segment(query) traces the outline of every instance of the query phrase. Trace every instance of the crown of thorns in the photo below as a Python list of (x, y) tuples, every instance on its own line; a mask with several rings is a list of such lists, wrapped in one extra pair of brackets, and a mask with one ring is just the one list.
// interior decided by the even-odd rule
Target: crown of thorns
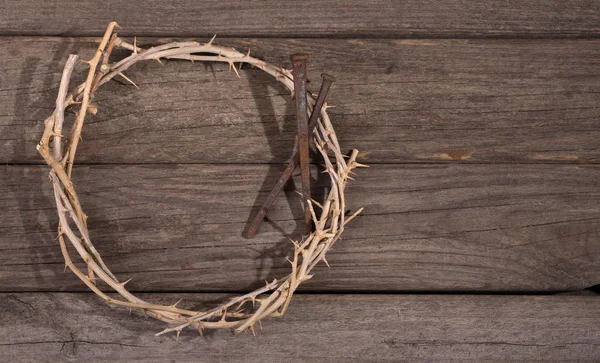
[[(45, 122), (45, 128), (37, 149), (51, 169), (50, 173), (59, 220), (58, 229), (58, 240), (67, 267), (85, 283), (90, 289), (108, 303), (139, 310), (170, 325), (156, 335), (174, 332), (178, 335), (186, 327), (197, 329), (202, 334), (203, 329), (228, 328), (241, 332), (249, 329), (254, 333), (256, 324), (266, 317), (283, 316), (295, 291), (301, 283), (311, 278), (313, 268), (321, 261), (327, 264), (326, 254), (340, 237), (346, 224), (360, 212), (362, 208), (350, 216), (345, 216), (345, 203), (344, 190), (353, 168), (365, 166), (355, 161), (359, 150), (353, 150), (347, 155), (342, 154), (335, 132), (326, 111), (327, 105), (322, 106), (312, 136), (315, 147), (322, 156), (325, 169), (331, 180), (331, 188), (323, 204), (308, 198), (306, 202), (314, 228), (311, 233), (298, 241), (292, 241), (294, 248), (293, 257), (287, 259), (291, 265), (291, 272), (285, 277), (268, 282), (262, 287), (244, 295), (235, 297), (208, 311), (195, 311), (177, 307), (179, 301), (171, 305), (162, 305), (144, 301), (127, 290), (126, 285), (129, 280), (121, 281), (107, 267), (90, 239), (87, 226), (87, 217), (83, 211), (71, 178), (77, 148), (86, 115), (97, 111), (90, 101), (96, 90), (114, 77), (119, 76), (132, 83), (123, 72), (139, 61), (169, 59), (209, 62), (225, 62), (238, 74), (235, 63), (251, 65), (269, 74), (294, 93), (293, 71), (272, 65), (231, 48), (214, 45), (213, 40), (203, 44), (194, 41), (174, 42), (146, 49), (138, 48), (135, 41), (131, 44), (118, 37), (115, 30), (119, 26), (113, 22), (108, 27), (92, 59), (84, 62), (90, 65), (86, 81), (69, 92), (69, 81), (78, 59), (78, 55), (70, 55), (64, 67), (54, 112)], [(76, 116), (68, 138), (64, 137), (63, 128), (66, 108), (74, 108)], [(68, 240), (81, 259), (87, 264), (87, 273), (82, 272), (73, 262), (66, 244)], [(119, 61), (110, 64), (109, 57), (115, 46), (132, 51), (130, 55)], [(114, 298), (108, 295), (96, 286), (96, 280), (101, 280), (121, 296)], [(316, 103), (314, 95), (307, 93), (308, 109), (312, 110)], [(319, 217), (315, 211), (316, 207), (320, 212)]]

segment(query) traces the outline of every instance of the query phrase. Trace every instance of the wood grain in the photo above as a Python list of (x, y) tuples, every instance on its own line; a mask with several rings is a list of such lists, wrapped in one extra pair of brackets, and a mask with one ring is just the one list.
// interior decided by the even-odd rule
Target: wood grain
[(425, 36), (446, 37), (517, 37), (596, 36), (600, 34), (600, 6), (596, 1), (582, 0), (561, 1), (557, 0), (502, 1), (484, 0), (480, 1), (430, 0), (411, 1), (307, 0), (284, 2), (274, 0), (233, 3), (215, 0), (197, 1), (183, 0), (134, 2), (121, 0), (104, 2), (101, 6), (91, 0), (62, 0), (47, 2), (36, 0), (25, 0), (15, 4), (8, 2), (0, 3), (0, 35), (100, 35), (109, 21), (117, 21), (123, 28), (123, 34), (163, 36), (211, 36), (216, 33), (224, 36), (339, 37), (421, 37)]
[[(338, 107), (329, 110), (343, 148), (362, 150), (361, 159), (368, 163), (420, 162), (523, 163), (573, 162), (597, 163), (600, 159), (600, 110), (598, 106), (600, 57), (600, 40), (335, 40), (221, 39), (220, 44), (252, 49), (252, 53), (276, 64), (289, 65), (289, 54), (302, 51), (311, 55), (309, 64), (310, 90), (318, 90), (320, 72), (334, 73), (338, 80), (333, 86), (329, 100)], [(127, 73), (142, 89), (114, 82), (99, 91), (94, 101), (100, 114), (88, 117), (77, 157), (81, 163), (279, 163), (290, 157), (295, 133), (294, 107), (286, 90), (257, 69), (243, 69), (240, 80), (225, 67), (173, 61), (162, 67), (156, 62), (141, 64)], [(70, 53), (80, 53), (84, 59), (91, 56), (95, 46), (89, 39), (5, 37), (0, 39), (3, 50), (0, 56), (0, 146), (5, 152), (0, 155), (1, 163), (42, 163), (34, 147), (41, 134), (44, 120), (53, 110), (62, 64)]]
[[(123, 361), (163, 362), (167, 361), (190, 362), (242, 361), (247, 362), (335, 362), (466, 362), (567, 361), (592, 362), (600, 360), (600, 316), (600, 299), (586, 296), (573, 297), (405, 295), (297, 295), (283, 319), (263, 321), (264, 329), (255, 337), (250, 334), (233, 334), (222, 331), (201, 338), (197, 333), (184, 331), (177, 343), (174, 336), (154, 337), (153, 333), (162, 329), (162, 323), (136, 316), (129, 316), (126, 309), (110, 307), (90, 293), (0, 294), (0, 360), (7, 362), (47, 362), (70, 361), (108, 362)], [(183, 297), (182, 306), (211, 306), (225, 296), (206, 294), (156, 294), (143, 296), (147, 299), (168, 303)]]
[[(597, 166), (541, 165), (379, 165), (362, 170), (347, 190), (348, 210), (365, 207), (364, 214), (351, 223), (341, 240), (327, 257), (333, 268), (317, 267), (315, 278), (302, 285), (306, 290), (415, 291), (557, 291), (582, 289), (599, 283), (600, 272), (600, 170)], [(137, 291), (244, 291), (262, 284), (264, 279), (287, 275), (289, 266), (284, 258), (291, 252), (289, 238), (298, 238), (304, 228), (299, 196), (290, 188), (277, 199), (255, 239), (243, 239), (242, 233), (283, 169), (284, 165), (159, 165), (115, 166), (75, 166), (75, 184), (89, 221), (91, 237), (106, 262), (121, 280), (134, 278), (128, 286)], [(3, 166), (0, 175), (0, 194), (4, 211), (0, 237), (0, 291), (87, 290), (72, 273), (63, 273), (63, 260), (56, 241), (56, 215), (47, 177), (48, 168), (40, 166)], [(318, 197), (327, 187), (322, 174), (313, 169), (313, 194)]]
[[(0, 362), (17, 362), (199, 362), (236, 361), (259, 362), (371, 362), (600, 361), (600, 300), (597, 296), (600, 271), (600, 112), (600, 2), (585, 0), (477, 1), (259, 1), (232, 3), (220, 1), (49, 1), (0, 2), (0, 165), (0, 179)], [(348, 210), (366, 207), (327, 257), (332, 267), (318, 266), (313, 279), (302, 286), (284, 318), (267, 321), (257, 337), (216, 331), (203, 338), (186, 331), (176, 343), (174, 336), (153, 337), (164, 325), (103, 303), (64, 267), (56, 237), (56, 216), (45, 165), (35, 151), (46, 118), (53, 110), (61, 69), (70, 52), (91, 58), (99, 35), (111, 19), (121, 23), (123, 36), (149, 36), (137, 40), (143, 46), (189, 37), (210, 37), (217, 32), (217, 43), (247, 50), (271, 63), (289, 66), (290, 53), (309, 53), (309, 89), (317, 91), (322, 71), (337, 76), (328, 102), (337, 106), (329, 111), (343, 147), (361, 149), (360, 160), (374, 167), (361, 171), (347, 191)], [(141, 90), (117, 81), (104, 86), (93, 101), (100, 113), (88, 118), (75, 170), (75, 182), (89, 220), (91, 237), (114, 273), (147, 300), (170, 304), (183, 297), (182, 308), (212, 308), (231, 293), (249, 290), (288, 272), (289, 238), (298, 238), (304, 228), (300, 201), (292, 182), (275, 203), (255, 240), (241, 236), (288, 160), (294, 143), (295, 117), (293, 104), (284, 88), (256, 69), (242, 68), (240, 80), (224, 66), (169, 62), (163, 67), (153, 61), (128, 71)], [(393, 292), (562, 293), (558, 296), (387, 294)], [(320, 196), (329, 188), (323, 174), (313, 165), (313, 195)], [(74, 83), (82, 79), (83, 66), (77, 67)]]

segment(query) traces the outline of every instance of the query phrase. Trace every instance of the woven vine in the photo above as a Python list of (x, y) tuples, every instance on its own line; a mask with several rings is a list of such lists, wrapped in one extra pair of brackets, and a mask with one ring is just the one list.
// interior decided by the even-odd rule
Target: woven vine
[[(266, 317), (283, 316), (295, 291), (301, 283), (311, 278), (313, 268), (321, 261), (327, 264), (326, 254), (340, 237), (346, 224), (359, 213), (362, 209), (348, 217), (344, 215), (345, 206), (344, 190), (353, 168), (366, 166), (356, 162), (358, 151), (354, 150), (347, 156), (342, 154), (337, 138), (326, 111), (327, 106), (323, 107), (313, 137), (315, 147), (323, 157), (326, 172), (331, 179), (331, 188), (323, 204), (310, 199), (307, 203), (314, 222), (314, 232), (298, 241), (292, 241), (294, 248), (293, 256), (287, 259), (291, 265), (291, 273), (280, 279), (268, 282), (262, 287), (244, 295), (236, 297), (208, 311), (193, 311), (177, 307), (179, 302), (169, 305), (154, 304), (140, 299), (127, 290), (126, 285), (130, 280), (121, 281), (107, 267), (90, 239), (87, 224), (87, 216), (83, 211), (71, 179), (76, 152), (86, 115), (98, 111), (91, 101), (97, 89), (118, 75), (135, 85), (123, 72), (139, 61), (170, 59), (209, 62), (225, 62), (239, 76), (235, 64), (249, 64), (271, 75), (293, 92), (294, 87), (292, 72), (250, 56), (250, 52), (241, 53), (231, 48), (214, 45), (213, 40), (203, 44), (194, 41), (174, 42), (146, 49), (138, 47), (119, 38), (116, 32), (118, 25), (113, 22), (108, 27), (92, 59), (84, 62), (89, 65), (86, 81), (69, 92), (69, 82), (74, 68), (78, 61), (78, 55), (70, 55), (64, 67), (54, 112), (45, 122), (45, 129), (37, 149), (51, 169), (50, 173), (59, 220), (58, 231), (58, 240), (67, 267), (74, 273), (95, 293), (108, 303), (139, 310), (170, 325), (156, 335), (174, 332), (178, 335), (186, 327), (197, 329), (202, 335), (203, 329), (232, 328), (239, 332), (250, 329), (254, 333), (256, 324)], [(87, 266), (87, 272), (82, 271), (73, 263), (67, 245), (67, 240)], [(109, 63), (109, 57), (116, 46), (133, 52), (120, 61)], [(63, 129), (66, 110), (75, 112), (75, 118), (69, 134), (65, 136)], [(121, 296), (114, 298), (108, 295), (96, 286), (97, 280), (101, 280)], [(315, 103), (314, 95), (308, 94), (309, 113)], [(314, 208), (321, 209), (318, 218)]]

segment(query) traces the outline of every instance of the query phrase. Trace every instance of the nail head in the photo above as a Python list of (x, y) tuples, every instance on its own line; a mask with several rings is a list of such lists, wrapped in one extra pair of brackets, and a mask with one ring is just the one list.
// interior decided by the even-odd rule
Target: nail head
[(294, 62), (307, 61), (309, 57), (308, 54), (301, 53), (297, 53), (292, 55), (291, 56), (290, 58), (292, 62)]
[(336, 80), (335, 77), (325, 73), (322, 73), (321, 76), (323, 79), (328, 81), (333, 82)]

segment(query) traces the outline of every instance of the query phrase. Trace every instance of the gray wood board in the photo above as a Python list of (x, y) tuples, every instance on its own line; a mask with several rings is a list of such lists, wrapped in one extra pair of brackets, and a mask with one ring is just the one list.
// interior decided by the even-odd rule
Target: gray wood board
[[(457, 362), (574, 361), (597, 362), (600, 358), (600, 299), (594, 297), (426, 295), (296, 295), (285, 317), (265, 320), (256, 337), (250, 333), (234, 334), (227, 331), (214, 332), (201, 337), (195, 331), (183, 331), (178, 343), (174, 335), (155, 337), (154, 333), (163, 329), (164, 323), (135, 314), (131, 317), (125, 308), (112, 308), (92, 294), (74, 293), (0, 294), (0, 360), (7, 362), (48, 362), (71, 361), (110, 362), (215, 362), (220, 361), (269, 362), (410, 362), (453, 361)], [(181, 306), (201, 309), (213, 306), (226, 296), (209, 294), (155, 294), (142, 296), (148, 300), (171, 304), (183, 297)]]
[[(600, 283), (600, 167), (570, 165), (431, 165), (379, 165), (358, 171), (357, 181), (350, 181), (347, 191), (348, 210), (365, 207), (364, 214), (348, 225), (344, 235), (327, 257), (332, 267), (318, 266), (315, 278), (302, 285), (307, 290), (474, 291), (560, 291), (585, 288)], [(289, 267), (284, 258), (291, 252), (289, 238), (299, 239), (303, 226), (299, 197), (292, 188), (278, 197), (255, 239), (245, 239), (242, 235), (249, 221), (283, 170), (283, 165), (156, 165), (108, 166), (75, 166), (74, 182), (89, 220), (91, 237), (107, 263), (121, 280), (134, 278), (128, 287), (140, 291), (241, 291), (262, 285), (264, 280), (287, 275)], [(41, 166), (2, 166), (0, 170), (0, 189), (3, 222), (0, 235), (0, 291), (87, 290), (71, 272), (63, 273), (63, 259), (56, 240), (56, 213), (47, 175), (48, 168)], [(327, 187), (323, 174), (313, 170), (313, 194), (317, 200)]]
[(352, 0), (280, 2), (275, 0), (234, 3), (216, 0), (200, 1), (179, 0), (163, 1), (110, 1), (102, 4), (89, 0), (68, 0), (50, 1), (27, 0), (16, 3), (4, 1), (0, 5), (0, 35), (101, 35), (109, 21), (117, 21), (123, 28), (123, 34), (163, 36), (207, 36), (215, 33), (226, 36), (339, 37), (355, 36), (384, 37), (421, 37), (425, 36), (446, 37), (557, 37), (596, 36), (600, 34), (600, 6), (597, 1), (579, 0), (479, 1), (452, 1), (442, 0), (396, 1), (383, 0), (367, 1)]
[[(310, 89), (317, 92), (320, 72), (331, 73), (338, 78), (330, 94), (330, 103), (337, 107), (329, 110), (343, 149), (359, 148), (363, 162), (372, 163), (415, 162), (471, 162), (475, 163), (568, 162), (597, 163), (600, 159), (600, 109), (598, 105), (600, 57), (600, 40), (443, 40), (303, 39), (297, 40), (259, 39), (216, 39), (217, 43), (245, 50), (250, 47), (253, 54), (273, 63), (289, 67), (289, 55), (300, 50), (311, 55), (309, 66)], [(287, 91), (269, 76), (256, 69), (243, 68), (240, 80), (224, 66), (172, 61), (163, 66), (154, 61), (137, 65), (126, 74), (142, 88), (137, 90), (129, 84), (113, 82), (100, 89), (95, 100), (100, 113), (87, 119), (77, 156), (79, 163), (272, 163), (285, 161), (290, 155), (295, 133), (295, 109)], [(63, 65), (69, 53), (80, 53), (84, 59), (92, 56), (96, 44), (85, 38), (2, 37), (0, 43), (4, 50), (0, 55), (0, 142), (2, 163), (41, 163), (35, 148), (43, 128), (43, 120), (52, 112)], [(81, 79), (85, 70), (79, 66), (75, 78)], [(156, 39), (145, 39), (141, 44), (161, 42)]]

